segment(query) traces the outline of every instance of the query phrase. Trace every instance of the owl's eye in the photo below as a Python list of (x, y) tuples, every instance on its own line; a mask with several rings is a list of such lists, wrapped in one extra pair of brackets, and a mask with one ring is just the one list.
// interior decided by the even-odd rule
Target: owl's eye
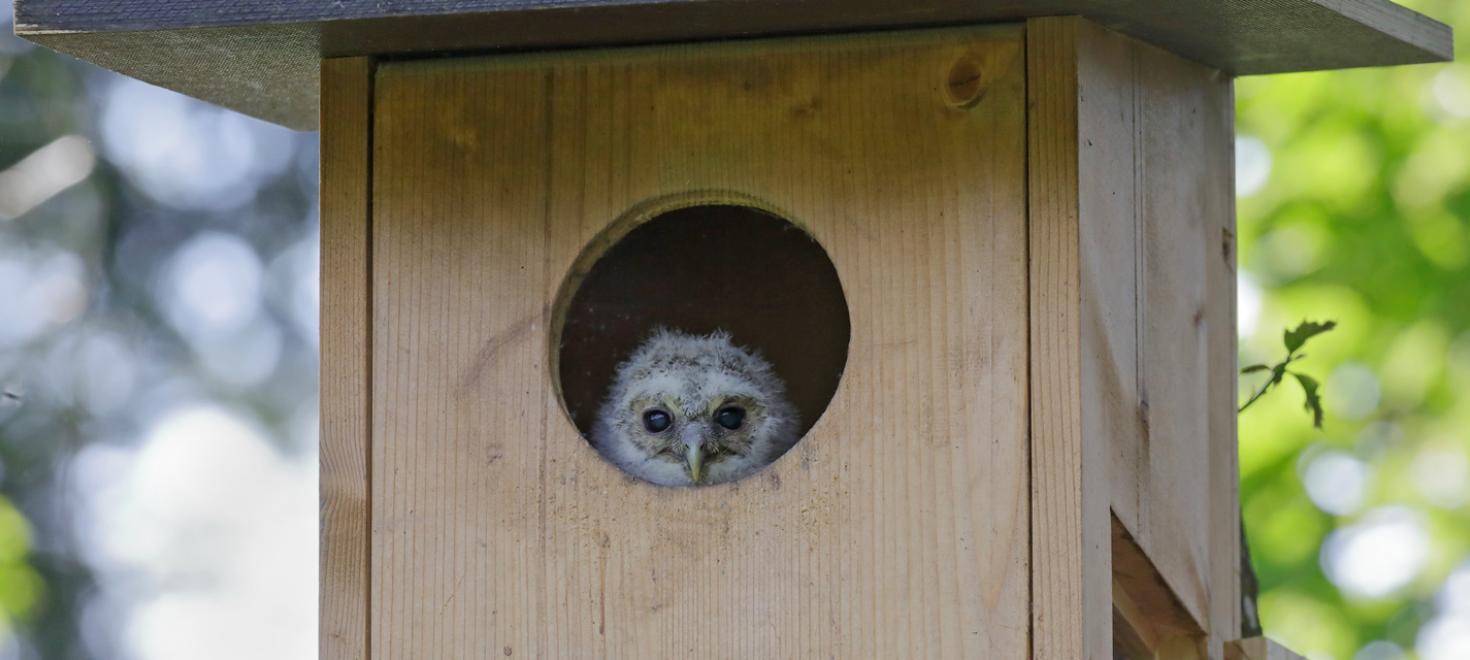
[(715, 419), (718, 424), (728, 430), (736, 430), (742, 425), (746, 412), (741, 408), (733, 406), (729, 406), (719, 410), (715, 415)]
[(643, 424), (646, 430), (651, 433), (660, 433), (666, 430), (672, 425), (672, 419), (670, 414), (662, 410), (655, 409), (651, 409), (644, 412), (643, 417)]

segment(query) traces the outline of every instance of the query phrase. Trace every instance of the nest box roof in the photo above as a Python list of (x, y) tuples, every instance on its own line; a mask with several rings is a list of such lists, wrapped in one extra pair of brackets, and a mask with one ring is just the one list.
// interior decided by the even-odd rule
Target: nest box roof
[(1009, 21), (1045, 15), (1081, 15), (1194, 60), (1237, 75), (1444, 61), (1453, 56), (1450, 28), (1387, 0), (383, 0), (304, 2), (300, 0), (15, 0), (15, 30), (21, 36), (125, 74), (293, 128), (311, 129), (317, 124), (318, 65), (321, 57), (577, 47)]

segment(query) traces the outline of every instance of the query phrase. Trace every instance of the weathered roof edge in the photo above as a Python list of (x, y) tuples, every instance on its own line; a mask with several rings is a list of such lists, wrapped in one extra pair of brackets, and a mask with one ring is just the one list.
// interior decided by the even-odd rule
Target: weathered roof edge
[(1035, 16), (1077, 14), (1232, 74), (1240, 75), (1445, 61), (1453, 56), (1452, 32), (1447, 26), (1386, 0), (912, 0), (900, 4), (887, 0), (455, 0), (302, 2), (298, 0), (15, 0), (17, 34), (57, 50), (143, 80), (293, 128), (310, 129), (317, 125), (318, 61), (323, 57), (370, 54), (395, 55), (603, 46), (1012, 21)]

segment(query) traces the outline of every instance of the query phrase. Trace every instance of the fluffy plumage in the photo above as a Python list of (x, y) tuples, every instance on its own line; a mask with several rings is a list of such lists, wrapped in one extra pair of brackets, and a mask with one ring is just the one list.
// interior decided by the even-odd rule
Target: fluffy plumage
[(656, 331), (617, 368), (616, 377), (593, 425), (593, 443), (604, 456), (630, 474), (653, 483), (668, 486), (704, 485), (737, 480), (767, 465), (796, 441), (797, 413), (786, 397), (785, 387), (768, 362), (756, 353), (733, 344), (729, 334), (721, 330), (705, 336), (660, 329)]

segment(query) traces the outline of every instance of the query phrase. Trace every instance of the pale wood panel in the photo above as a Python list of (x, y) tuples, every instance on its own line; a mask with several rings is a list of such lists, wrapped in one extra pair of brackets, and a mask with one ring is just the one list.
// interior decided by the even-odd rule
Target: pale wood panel
[(1141, 307), (1139, 296), (1141, 240), (1136, 213), (1141, 204), (1136, 170), (1142, 150), (1139, 124), (1135, 114), (1134, 55), (1132, 43), (1083, 20), (1078, 26), (1077, 63), (1078, 72), (1079, 192), (1082, 292), (1084, 417), (1107, 449), (1112, 508), (1125, 518), (1133, 518), (1142, 504), (1135, 495), (1119, 496), (1115, 476), (1126, 472), (1143, 448), (1119, 439), (1145, 437), (1146, 411), (1139, 395), (1143, 373), (1138, 353)]
[(1034, 658), (1063, 660), (1111, 658), (1111, 602), (1106, 434), (1091, 399), (1099, 392), (1093, 355), (1100, 350), (1096, 318), (1084, 306), (1084, 224), (1095, 219), (1082, 216), (1081, 199), (1086, 193), (1079, 151), (1085, 147), (1078, 128), (1084, 123), (1079, 65), (1090, 24), (1075, 18), (1046, 18), (1027, 21), (1027, 41), (1029, 114), (1028, 129), (1031, 368), (1032, 617)]
[[(1052, 596), (1067, 599), (1082, 618), (1064, 625), (1058, 658), (1102, 651), (1096, 636), (1105, 634), (1093, 588), (1107, 575), (1106, 550), (1097, 550), (1108, 521), (1106, 500), (1198, 630), (1215, 635), (1206, 652), (1219, 658), (1221, 642), (1238, 631), (1238, 585), (1232, 579), (1239, 549), (1232, 539), (1238, 502), (1231, 403), (1220, 398), (1234, 385), (1233, 254), (1222, 254), (1222, 237), (1233, 224), (1231, 88), (1229, 78), (1079, 18), (1054, 18), (1028, 22), (1032, 106), (1031, 180), (1034, 409), (1036, 603), (1042, 617)], [(1076, 556), (1058, 561), (1059, 576), (1050, 576), (1043, 546), (1074, 543)], [(1064, 407), (1048, 409), (1045, 389), (1054, 389)], [(1037, 650), (1052, 650), (1038, 622)], [(1051, 533), (1066, 537), (1043, 544)]]
[(327, 660), (367, 658), (367, 628), (369, 541), (370, 354), (370, 223), (369, 200), (372, 61), (361, 58), (328, 59), (322, 62), (323, 116), (320, 147), (322, 165), (320, 208), (321, 277), (320, 470), (320, 657)]
[[(374, 457), (373, 650), (381, 658), (507, 655), (557, 657), (1023, 657), (1028, 651), (1027, 341), (1024, 60), (1019, 27), (1000, 27), (879, 36), (664, 48), (632, 51), (385, 64), (378, 78), (374, 226)], [(853, 322), (849, 362), (836, 398), (806, 439), (768, 471), (744, 483), (696, 490), (667, 490), (632, 482), (601, 461), (571, 427), (551, 389), (547, 344), (553, 295), (583, 247), (625, 210), (698, 189), (753, 195), (810, 231), (828, 250), (843, 280)], [(955, 63), (967, 57), (981, 73), (975, 103), (954, 103), (945, 84)]]
[(1214, 79), (1205, 84), (1207, 97), (1200, 107), (1201, 135), (1197, 144), (1205, 155), (1202, 189), (1205, 286), (1204, 331), (1207, 335), (1208, 422), (1209, 508), (1208, 518), (1209, 624), (1212, 652), (1222, 642), (1238, 637), (1242, 632), (1240, 475), (1237, 430), (1238, 382), (1236, 236), (1234, 125), (1234, 85)]
[(1118, 473), (1114, 491), (1133, 489), (1140, 513), (1130, 530), (1197, 622), (1207, 624), (1212, 498), (1226, 498), (1236, 503), (1235, 492), (1213, 493), (1215, 471), (1228, 468), (1210, 462), (1210, 379), (1235, 380), (1233, 369), (1216, 375), (1209, 371), (1209, 330), (1205, 323), (1207, 249), (1218, 246), (1218, 235), (1208, 235), (1217, 215), (1232, 210), (1229, 206), (1206, 207), (1219, 183), (1209, 179), (1220, 172), (1219, 159), (1229, 160), (1230, 152), (1218, 152), (1215, 132), (1233, 135), (1232, 125), (1209, 122), (1220, 117), (1219, 104), (1230, 103), (1229, 83), (1213, 71), (1135, 42), (1135, 111), (1139, 138), (1134, 170), (1140, 240), (1139, 353), (1142, 373), (1141, 393), (1146, 419), (1144, 436), (1116, 438), (1121, 442), (1138, 441), (1136, 473)]
[(1233, 259), (1228, 242), (1233, 221), (1231, 81), (1220, 73), (1078, 19), (1054, 19), (1077, 22), (1078, 229), (1080, 246), (1083, 418), (1086, 429), (1100, 433), (1107, 449), (1108, 491), (1112, 509), (1197, 626), (1216, 636), (1208, 651), (1218, 658), (1221, 642), (1238, 631), (1237, 543), (1232, 540), (1238, 507), (1233, 410), (1235, 349)]

